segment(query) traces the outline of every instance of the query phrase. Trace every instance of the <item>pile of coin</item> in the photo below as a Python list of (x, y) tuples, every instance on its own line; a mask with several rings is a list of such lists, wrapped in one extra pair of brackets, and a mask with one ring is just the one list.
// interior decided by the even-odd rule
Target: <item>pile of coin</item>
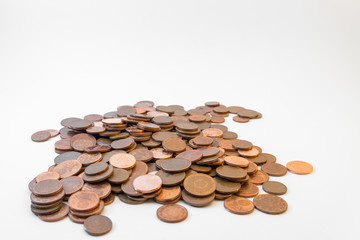
[[(141, 204), (151, 200), (163, 205), (157, 211), (157, 215), (160, 220), (171, 223), (183, 221), (188, 215), (186, 208), (175, 203), (181, 200), (192, 206), (201, 207), (211, 204), (215, 199), (224, 201), (224, 206), (229, 212), (237, 214), (250, 214), (255, 208), (269, 214), (279, 214), (287, 211), (287, 202), (279, 196), (286, 193), (288, 187), (277, 181), (269, 181), (270, 177), (284, 176), (289, 171), (299, 174), (308, 174), (312, 172), (312, 165), (302, 161), (290, 161), (286, 167), (276, 162), (276, 156), (263, 152), (261, 148), (246, 140), (238, 138), (237, 134), (228, 130), (225, 125), (221, 125), (230, 114), (235, 114), (233, 120), (237, 122), (247, 122), (251, 119), (261, 118), (261, 114), (256, 111), (237, 106), (227, 107), (214, 101), (187, 111), (180, 105), (156, 106), (150, 101), (141, 101), (132, 106), (118, 106), (117, 111), (101, 114), (91, 114), (81, 118), (68, 118), (61, 121), (63, 128), (59, 131), (52, 129), (37, 132), (32, 135), (32, 140), (38, 142), (45, 141), (60, 134), (61, 139), (55, 143), (55, 151), (59, 154), (47, 171), (39, 174), (29, 184), (31, 195), (31, 210), (44, 221), (56, 221), (68, 217), (76, 223), (83, 223), (86, 231), (92, 235), (101, 235), (111, 231), (112, 221), (101, 214), (105, 206), (111, 204), (117, 195), (122, 202), (129, 204)], [(263, 190), (268, 194), (259, 194), (258, 185), (262, 185)]]

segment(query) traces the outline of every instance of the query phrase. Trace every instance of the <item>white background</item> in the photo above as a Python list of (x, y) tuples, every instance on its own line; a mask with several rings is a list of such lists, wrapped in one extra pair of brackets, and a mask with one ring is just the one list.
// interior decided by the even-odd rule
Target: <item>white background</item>
[(32, 1), (0, 0), (0, 95), (1, 113), (0, 234), (2, 239), (90, 239), (81, 226), (67, 219), (54, 223), (43, 222), (31, 213), (27, 184), (32, 178), (52, 164), (55, 156), (53, 145), (58, 138), (42, 143), (35, 143), (30, 140), (31, 133), (48, 128), (60, 128), (60, 120), (67, 117), (82, 117), (90, 113), (103, 113), (114, 110), (120, 105), (133, 104), (140, 100), (149, 99), (160, 105), (181, 104), (188, 109), (201, 105), (210, 100), (217, 100), (226, 105), (239, 105), (260, 111), (264, 117), (246, 124), (233, 123), (230, 117), (226, 123), (240, 138), (249, 140), (278, 157), (278, 162), (284, 164), (292, 160), (305, 160), (314, 166), (313, 175), (301, 176), (289, 173), (279, 180), (288, 185), (288, 193), (282, 197), (289, 203), (289, 210), (280, 216), (267, 215), (258, 211), (246, 216), (234, 215), (225, 210), (222, 202), (217, 201), (205, 208), (194, 208), (182, 203), (189, 211), (188, 220), (178, 224), (167, 224), (157, 220), (156, 211), (159, 205), (152, 203), (134, 206), (122, 203), (118, 199), (103, 212), (113, 220), (113, 230), (103, 238), (120, 239), (354, 239), (359, 238), (359, 179), (360, 161), (359, 157), (360, 23), (360, 2), (355, 0), (258, 1), (118, 1)]

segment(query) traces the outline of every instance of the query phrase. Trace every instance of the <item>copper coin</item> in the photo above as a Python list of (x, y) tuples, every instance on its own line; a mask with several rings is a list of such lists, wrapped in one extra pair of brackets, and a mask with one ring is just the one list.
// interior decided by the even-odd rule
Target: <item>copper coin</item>
[(46, 129), (48, 130), (43, 130), (49, 132), (50, 133), (50, 137), (52, 138), (57, 136), (61, 133), (57, 130), (55, 129)]
[(213, 143), (213, 139), (209, 137), (201, 136), (197, 136), (199, 137), (195, 137), (193, 140), (196, 145), (203, 146), (207, 146)]
[(109, 162), (110, 157), (114, 155), (114, 154), (121, 153), (126, 153), (125, 151), (121, 150), (114, 150), (103, 154), (102, 162)]
[(81, 163), (77, 160), (67, 160), (57, 165), (53, 170), (53, 171), (58, 173), (62, 179), (63, 178), (69, 177), (75, 175), (80, 172), (81, 168)]
[(210, 195), (211, 194), (215, 192), (216, 186), (215, 181), (209, 176), (205, 174), (197, 173), (199, 174), (194, 174), (187, 177), (184, 181), (184, 187), (187, 192), (195, 196), (201, 197)]
[(141, 144), (146, 147), (152, 148), (157, 147), (161, 145), (161, 142), (153, 141), (155, 140), (151, 139), (147, 141), (142, 141)]
[(224, 123), (225, 122), (225, 118), (221, 116), (212, 116), (211, 118), (211, 122), (214, 123)]
[(100, 182), (105, 180), (110, 177), (113, 173), (114, 169), (113, 166), (109, 165), (107, 171), (104, 172), (96, 175), (88, 175), (84, 173), (82, 178), (85, 182), (94, 183)]
[(231, 166), (246, 167), (249, 165), (249, 161), (246, 159), (241, 157), (233, 156), (226, 156), (225, 158), (224, 156), (225, 163)]
[(33, 179), (33, 180), (29, 182), (28, 187), (28, 189), (32, 192), (34, 186), (37, 182), (36, 183), (36, 178)]
[(232, 196), (232, 194), (225, 194), (215, 193), (215, 199), (220, 200), (224, 200)]
[(160, 194), (155, 197), (156, 202), (157, 201), (164, 202), (172, 201), (178, 198), (181, 194), (181, 188), (178, 186), (174, 186), (172, 187), (162, 187), (162, 190)]
[(253, 200), (255, 207), (259, 210), (265, 213), (272, 214), (280, 214), (286, 211), (288, 206), (285, 200), (275, 195), (271, 194), (262, 194), (257, 196), (253, 199)]
[(148, 167), (146, 163), (138, 161), (136, 161), (134, 168), (131, 169), (132, 172), (131, 172), (130, 176), (132, 177), (139, 176), (147, 174), (148, 170)]
[(46, 131), (39, 131), (35, 133), (31, 136), (32, 141), (37, 142), (43, 142), (49, 139), (51, 136), (50, 132), (45, 130)]
[(31, 205), (31, 210), (34, 214), (39, 215), (51, 214), (57, 212), (61, 208), (62, 204), (60, 202), (59, 204), (53, 207), (49, 208), (37, 208), (33, 205)]
[(242, 215), (252, 213), (254, 209), (254, 204), (249, 200), (245, 198), (236, 196), (231, 196), (233, 197), (227, 198), (224, 202), (224, 207), (231, 212), (236, 214), (240, 214)]
[(135, 166), (136, 160), (134, 156), (130, 154), (124, 153), (117, 153), (110, 157), (109, 163), (113, 166), (118, 168), (129, 169), (133, 168)]
[(84, 225), (85, 231), (91, 235), (98, 236), (103, 235), (111, 231), (112, 227), (112, 222), (108, 217), (101, 215), (95, 215), (90, 217), (85, 220)]
[(215, 137), (219, 138), (222, 137), (223, 133), (223, 131), (219, 129), (215, 128), (207, 128), (202, 131), (203, 136), (210, 137)]
[(63, 189), (62, 185), (59, 180), (53, 179), (47, 179), (49, 180), (44, 180), (34, 185), (32, 193), (33, 192), (35, 195), (40, 196), (49, 196), (54, 195), (58, 193)]
[(111, 144), (111, 146), (114, 150), (115, 149), (121, 150), (126, 149), (130, 147), (135, 143), (133, 139), (131, 138), (124, 138), (126, 139), (122, 139), (114, 141)]
[(87, 128), (92, 126), (93, 122), (88, 120), (78, 119), (80, 120), (75, 120), (71, 122), (69, 128), (77, 130), (85, 130)]
[(193, 164), (192, 166), (191, 164), (191, 169), (199, 173), (210, 173), (212, 169), (210, 166), (206, 166), (198, 165)]
[(111, 147), (112, 146), (102, 145), (93, 145), (95, 146), (90, 146), (86, 147), (84, 151), (87, 153), (99, 153), (106, 152), (110, 151)]
[(91, 153), (93, 154), (88, 153), (84, 153), (79, 156), (78, 157), (77, 159), (83, 166), (87, 166), (94, 163), (101, 161), (102, 157), (102, 154), (100, 153)]
[(76, 211), (88, 211), (96, 208), (99, 204), (100, 200), (99, 195), (91, 191), (80, 191), (71, 195), (68, 201), (70, 208)]
[(74, 151), (69, 151), (71, 152), (66, 152), (59, 155), (54, 159), (55, 164), (59, 164), (67, 160), (76, 160), (81, 154), (81, 153)]
[(53, 222), (58, 221), (63, 219), (68, 215), (69, 211), (69, 207), (65, 204), (63, 203), (61, 206), (60, 210), (54, 213), (45, 215), (39, 215), (39, 218), (44, 221), (49, 222)]
[(258, 195), (259, 193), (259, 189), (255, 184), (248, 182), (247, 182), (243, 184), (240, 189), (236, 194), (238, 196), (248, 198), (254, 197)]
[(276, 157), (270, 154), (266, 153), (261, 153), (256, 157), (249, 158), (249, 160), (259, 165), (266, 163), (275, 163), (276, 161)]
[(215, 193), (213, 193), (209, 195), (204, 197), (200, 197), (194, 196), (188, 193), (187, 191), (183, 190), (181, 194), (182, 199), (188, 204), (195, 207), (203, 207), (208, 205), (213, 202), (213, 201), (215, 198)]
[(287, 171), (287, 168), (284, 166), (280, 164), (276, 163), (267, 163), (263, 165), (262, 165), (261, 169), (269, 175), (272, 176), (282, 176), (286, 175)]
[(96, 138), (91, 135), (84, 133), (79, 133), (81, 134), (74, 135), (71, 139), (71, 147), (78, 151), (84, 151), (86, 147), (96, 145)]
[(224, 165), (226, 166), (221, 166), (217, 168), (216, 169), (216, 173), (220, 176), (227, 179), (231, 180), (236, 179), (242, 179), (246, 177), (247, 176), (247, 172), (243, 169), (239, 167), (229, 166)]
[(214, 179), (216, 186), (216, 192), (223, 194), (230, 194), (238, 192), (241, 187), (241, 184), (236, 182), (232, 182), (225, 179), (223, 179), (219, 177), (215, 177)]
[(172, 152), (181, 152), (185, 150), (186, 146), (185, 142), (180, 138), (173, 137), (169, 137), (169, 138), (164, 139), (162, 143), (163, 148), (167, 151)]
[(159, 106), (156, 107), (157, 112), (158, 111), (165, 112), (171, 114), (175, 111), (171, 108), (171, 107), (159, 105)]
[(153, 159), (153, 155), (151, 151), (145, 148), (141, 149), (136, 149), (130, 152), (130, 154), (134, 156), (137, 161), (147, 162)]
[(189, 118), (190, 121), (197, 122), (201, 122), (206, 120), (206, 116), (204, 115), (190, 115)]
[(61, 123), (61, 125), (65, 127), (69, 127), (71, 123), (72, 122), (76, 120), (81, 120), (80, 118), (72, 117), (71, 118), (67, 118), (62, 120)]
[(36, 182), (38, 182), (49, 179), (54, 179), (58, 180), (60, 177), (60, 175), (59, 174), (55, 172), (51, 172), (47, 171), (47, 172), (40, 173), (36, 178)]
[(258, 148), (252, 147), (252, 149), (248, 150), (237, 150), (240, 156), (245, 157), (257, 157), (260, 153), (261, 152), (257, 149)]
[(69, 151), (73, 150), (72, 146), (71, 145), (71, 139), (62, 139), (54, 143), (55, 146), (56, 151), (57, 150), (64, 151)]
[(233, 121), (240, 123), (245, 123), (249, 122), (250, 119), (245, 117), (235, 116), (233, 117)]
[(83, 179), (81, 177), (77, 176), (73, 176), (65, 178), (60, 181), (62, 185), (66, 195), (70, 195), (78, 191), (83, 187), (84, 183)]
[(111, 194), (108, 196), (104, 199), (103, 199), (105, 206), (109, 205), (113, 203), (115, 199), (115, 195), (113, 194)]
[(269, 178), (268, 174), (263, 171), (260, 170), (255, 173), (256, 174), (250, 175), (250, 177), (249, 182), (252, 183), (257, 184), (255, 185), (260, 185), (268, 181), (269, 179)]
[(70, 211), (68, 215), (70, 219), (70, 220), (76, 223), (82, 223), (80, 224), (84, 223), (87, 218), (83, 218), (73, 215)]
[(174, 186), (180, 184), (184, 180), (186, 175), (185, 172), (173, 173), (169, 173), (161, 170), (156, 173), (156, 175), (157, 175), (161, 178), (163, 187), (164, 186)]
[(285, 194), (287, 191), (287, 187), (283, 184), (279, 182), (275, 181), (268, 181), (262, 185), (263, 190), (268, 193), (270, 194), (281, 195)]
[(189, 160), (180, 158), (173, 158), (163, 162), (161, 165), (161, 169), (165, 170), (164, 171), (173, 173), (176, 172), (180, 172), (185, 171), (190, 168), (191, 164), (191, 163)]
[(93, 175), (100, 174), (106, 171), (107, 171), (108, 167), (108, 164), (104, 162), (99, 162), (92, 164), (85, 168), (85, 173), (88, 175)]
[(120, 184), (127, 181), (128, 180), (130, 175), (128, 171), (124, 169), (119, 168), (115, 168), (113, 173), (108, 179), (109, 182), (115, 184)]
[(142, 193), (151, 193), (161, 188), (162, 182), (160, 177), (156, 175), (148, 174), (146, 175), (144, 175), (136, 177), (133, 182), (134, 189)]
[(292, 162), (288, 162), (287, 165), (286, 164), (288, 170), (296, 174), (302, 174), (300, 175), (308, 174), (312, 173), (313, 169), (313, 166), (310, 164), (306, 162), (302, 161), (290, 161)]
[(103, 116), (99, 114), (88, 114), (90, 115), (86, 115), (84, 118), (84, 120), (88, 120), (94, 122), (101, 121), (103, 118)]
[(236, 139), (238, 136), (239, 135), (234, 132), (228, 131), (223, 133), (223, 138), (225, 139), (229, 139), (236, 140)]
[(78, 217), (89, 217), (95, 215), (101, 214), (104, 209), (105, 205), (103, 200), (100, 200), (99, 205), (95, 208), (91, 210), (87, 211), (76, 211), (72, 209), (69, 212)]
[(203, 152), (200, 150), (189, 150), (185, 151), (177, 155), (176, 158), (180, 158), (189, 160), (191, 162), (195, 162), (201, 159), (203, 155)]
[(198, 129), (198, 125), (194, 123), (190, 122), (186, 122), (182, 121), (184, 122), (180, 122), (176, 124), (176, 127), (181, 130), (186, 131), (192, 132), (193, 131), (197, 131)]
[(242, 150), (250, 150), (253, 146), (254, 145), (250, 142), (245, 140), (235, 140), (232, 144), (234, 148)]
[(62, 189), (60, 192), (54, 195), (48, 196), (38, 196), (34, 194), (31, 194), (30, 198), (32, 203), (39, 204), (39, 205), (43, 205), (52, 204), (61, 201), (65, 195), (65, 193)]
[(254, 163), (250, 161), (248, 167), (244, 168), (244, 169), (249, 175), (254, 174), (258, 171), (258, 166)]
[(172, 157), (173, 153), (166, 152), (163, 148), (153, 148), (155, 149), (151, 149), (152, 154), (155, 159), (168, 159)]
[(128, 181), (122, 184), (121, 187), (122, 190), (126, 195), (131, 196), (138, 197), (142, 195), (142, 193), (135, 190), (134, 186), (133, 185), (133, 181), (134, 181), (136, 177), (130, 177)]
[(94, 192), (98, 195), (100, 199), (103, 199), (107, 197), (111, 192), (111, 186), (109, 182), (104, 181), (104, 182), (93, 184), (89, 183), (85, 183), (83, 187), (82, 186), (82, 191), (90, 191)]
[(158, 218), (162, 221), (169, 223), (175, 223), (180, 222), (186, 219), (188, 215), (187, 209), (182, 206), (177, 204), (168, 204), (158, 208), (157, 213)]
[(118, 195), (120, 200), (125, 203), (127, 204), (138, 205), (136, 204), (141, 204), (147, 201), (147, 199), (137, 200), (130, 199), (127, 195), (123, 194), (120, 194)]
[(147, 115), (151, 116), (155, 118), (155, 117), (166, 116), (166, 117), (170, 115), (169, 114), (164, 112), (156, 111), (151, 111), (147, 112)]
[(216, 147), (209, 147), (207, 148), (202, 148), (198, 150), (201, 150), (203, 153), (203, 157), (208, 157), (217, 155), (220, 151), (220, 149)]

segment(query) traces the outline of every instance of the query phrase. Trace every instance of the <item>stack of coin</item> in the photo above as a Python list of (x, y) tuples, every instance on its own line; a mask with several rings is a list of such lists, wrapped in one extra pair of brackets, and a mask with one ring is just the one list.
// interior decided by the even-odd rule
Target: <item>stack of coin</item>
[[(152, 120), (152, 122), (160, 127), (162, 131), (169, 131), (173, 129), (174, 125), (174, 119), (168, 116), (164, 116), (160, 115), (162, 116), (155, 116)], [(167, 112), (166, 114), (168, 115)]]
[(82, 190), (72, 194), (68, 201), (70, 209), (70, 211), (69, 216), (71, 220), (77, 223), (84, 223), (87, 218), (96, 215), (100, 214), (103, 210), (105, 205), (104, 203), (95, 192), (86, 190)]

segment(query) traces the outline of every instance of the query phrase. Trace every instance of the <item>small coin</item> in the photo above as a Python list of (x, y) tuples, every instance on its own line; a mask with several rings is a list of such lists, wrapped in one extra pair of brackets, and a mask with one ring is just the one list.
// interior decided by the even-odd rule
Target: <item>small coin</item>
[(228, 181), (228, 180), (220, 178), (221, 177), (215, 177), (214, 179), (216, 186), (216, 191), (217, 193), (226, 194), (230, 194), (238, 192), (241, 187), (241, 184), (237, 182)]
[(171, 152), (175, 152), (175, 153), (184, 151), (186, 147), (186, 145), (184, 141), (180, 138), (174, 137), (171, 137), (164, 139), (162, 143), (163, 148), (167, 151)]
[(222, 137), (223, 133), (223, 131), (217, 128), (205, 128), (207, 129), (203, 129), (202, 134), (203, 136), (210, 137), (214, 137), (218, 138)]
[(254, 204), (249, 200), (245, 198), (236, 196), (234, 196), (227, 198), (224, 202), (224, 207), (231, 212), (237, 214), (242, 214), (240, 215), (248, 214), (252, 213), (254, 209)]
[(60, 192), (63, 188), (61, 182), (55, 179), (47, 179), (49, 180), (44, 180), (34, 185), (33, 190), (33, 194), (37, 195), (38, 196), (49, 196), (54, 195)]
[(286, 211), (288, 206), (285, 200), (275, 195), (271, 194), (263, 194), (256, 196), (253, 200), (253, 202), (256, 208), (261, 211), (265, 213), (272, 214), (280, 214)]
[(74, 148), (76, 150), (81, 152), (85, 150), (85, 148), (91, 146), (96, 145), (96, 139), (92, 135), (84, 133), (74, 135), (71, 139), (71, 143), (70, 141), (72, 148)]
[(147, 199), (136, 200), (130, 199), (127, 195), (123, 194), (120, 194), (118, 195), (120, 200), (125, 203), (127, 204), (138, 205), (136, 204), (141, 204), (147, 201)]
[(238, 116), (234, 116), (233, 119), (233, 121), (240, 123), (245, 123), (249, 122), (250, 118), (242, 117)]
[(188, 215), (187, 209), (182, 206), (177, 204), (168, 204), (158, 208), (157, 213), (158, 218), (162, 221), (169, 223), (175, 223), (180, 222), (186, 219)]
[(111, 143), (111, 147), (114, 149), (121, 150), (129, 148), (134, 145), (135, 142), (134, 139), (130, 138), (124, 138), (126, 139), (122, 139), (114, 141)]
[(95, 193), (91, 191), (80, 191), (71, 195), (68, 201), (70, 208), (76, 211), (88, 211), (96, 208), (99, 204), (100, 200), (99, 196)]
[(152, 154), (155, 159), (168, 159), (172, 157), (173, 155), (173, 153), (167, 152), (165, 152), (163, 148), (154, 148), (152, 149), (151, 150)]
[(133, 184), (135, 190), (145, 194), (154, 192), (161, 188), (162, 182), (161, 178), (159, 176), (150, 174), (145, 175), (139, 176), (134, 179)]
[(53, 145), (55, 145), (55, 149), (61, 151), (69, 151), (73, 150), (72, 146), (71, 145), (71, 139), (62, 139), (58, 141)]
[(210, 194), (214, 193), (216, 189), (216, 185), (215, 182), (212, 177), (209, 176), (205, 174), (199, 173), (188, 176), (184, 181), (184, 187), (187, 192), (195, 196), (201, 197), (210, 195)]
[(245, 158), (240, 157), (236, 156), (226, 156), (225, 158), (224, 156), (225, 163), (231, 166), (246, 167), (249, 165), (249, 160), (248, 160)]
[(101, 215), (95, 215), (90, 217), (85, 220), (84, 225), (85, 231), (91, 235), (98, 236), (103, 235), (111, 231), (112, 227), (112, 222), (108, 217)]
[(53, 170), (51, 171), (56, 172), (60, 175), (61, 178), (66, 178), (75, 175), (80, 172), (82, 164), (77, 160), (67, 160), (55, 166)]
[(58, 221), (63, 219), (67, 216), (69, 212), (69, 208), (66, 204), (62, 203), (60, 210), (54, 213), (45, 215), (39, 215), (39, 218), (44, 221), (49, 222), (53, 222)]
[(65, 193), (62, 189), (60, 192), (54, 195), (48, 196), (38, 196), (34, 194), (31, 194), (30, 198), (32, 203), (42, 205), (46, 205), (55, 203), (61, 201), (65, 195)]
[(51, 136), (50, 132), (45, 130), (46, 131), (39, 131), (35, 133), (31, 136), (32, 141), (37, 142), (43, 142), (49, 139)]
[(167, 172), (175, 173), (176, 172), (181, 172), (185, 171), (190, 168), (191, 164), (191, 163), (189, 160), (180, 158), (173, 158), (163, 162), (161, 165), (161, 169)]
[(253, 157), (249, 158), (249, 160), (256, 164), (260, 165), (263, 164), (268, 163), (272, 163), (276, 162), (276, 157), (271, 154), (265, 153), (260, 153), (257, 157)]
[(100, 199), (104, 199), (105, 198), (109, 195), (110, 195), (111, 191), (111, 186), (109, 182), (104, 181), (104, 182), (93, 184), (89, 183), (85, 183), (83, 187), (82, 186), (82, 191), (91, 191), (95, 193), (99, 196)]
[(292, 162), (288, 162), (287, 165), (286, 164), (288, 170), (296, 174), (302, 174), (300, 175), (308, 174), (312, 173), (313, 169), (313, 166), (310, 164), (306, 162), (302, 161), (290, 161)]
[(134, 167), (136, 163), (136, 160), (134, 156), (130, 154), (124, 153), (117, 153), (110, 157), (109, 163), (113, 166), (117, 168), (130, 169)]
[(93, 164), (92, 164), (85, 168), (85, 173), (88, 175), (95, 175), (100, 174), (104, 172), (108, 169), (108, 164), (104, 162), (98, 162)]
[(93, 122), (88, 120), (78, 119), (80, 120), (75, 120), (70, 123), (69, 128), (77, 130), (83, 130), (92, 126), (93, 124)]
[(236, 151), (238, 152), (240, 156), (245, 157), (252, 157), (250, 158), (257, 157), (261, 152), (255, 147), (253, 147), (249, 150), (240, 150), (240, 149)]
[(249, 182), (257, 185), (260, 185), (268, 181), (269, 179), (269, 175), (263, 171), (260, 170), (255, 173), (256, 174), (250, 175)]
[(161, 178), (163, 187), (164, 186), (174, 186), (179, 184), (182, 183), (185, 178), (186, 175), (185, 172), (173, 173), (169, 173), (162, 170), (161, 170), (156, 173), (156, 175), (157, 175)]
[(47, 171), (47, 172), (40, 173), (36, 178), (36, 182), (38, 182), (49, 179), (54, 179), (58, 180), (60, 177), (60, 175), (56, 172), (51, 172)]
[(286, 175), (287, 171), (287, 168), (284, 166), (278, 163), (267, 163), (263, 165), (262, 165), (261, 169), (269, 175), (272, 176), (282, 176)]
[(153, 159), (153, 155), (151, 151), (145, 148), (141, 149), (136, 149), (130, 152), (130, 154), (134, 156), (135, 157), (137, 161), (147, 162)]
[(94, 183), (100, 182), (105, 180), (110, 177), (113, 173), (114, 169), (113, 166), (109, 165), (107, 171), (104, 172), (96, 175), (88, 175), (85, 173), (81, 173), (83, 174), (82, 177), (85, 182)]
[(174, 186), (172, 187), (163, 187), (161, 188), (162, 190), (160, 194), (155, 197), (155, 201), (166, 202), (172, 201), (178, 198), (181, 194), (181, 188), (178, 186)]
[(238, 196), (248, 198), (254, 197), (259, 194), (259, 189), (255, 184), (248, 182), (247, 182), (243, 184), (240, 189), (236, 194)]
[(242, 150), (250, 150), (253, 146), (254, 145), (250, 142), (245, 140), (235, 140), (232, 144), (234, 148)]
[(229, 166), (224, 165), (217, 168), (216, 169), (216, 173), (220, 176), (227, 179), (232, 180), (234, 180), (246, 178), (247, 174), (247, 172), (243, 169), (239, 167)]
[(91, 164), (101, 161), (102, 157), (102, 154), (100, 153), (84, 153), (79, 156), (78, 156), (77, 160), (84, 166), (89, 166)]
[(127, 181), (128, 180), (130, 175), (128, 171), (124, 169), (118, 168), (114, 168), (114, 172), (113, 173), (107, 180), (111, 183), (116, 184), (120, 184)]
[(217, 155), (220, 151), (220, 149), (216, 147), (207, 147), (209, 148), (204, 148), (198, 149), (202, 151), (204, 159), (206, 157), (209, 157)]
[(202, 136), (198, 136), (193, 139), (193, 140), (196, 145), (203, 146), (207, 146), (213, 143), (213, 139), (209, 137)]
[(203, 155), (203, 152), (200, 150), (189, 150), (185, 151), (177, 155), (176, 158), (180, 158), (189, 160), (191, 162), (195, 162), (201, 159)]
[(81, 177), (77, 176), (73, 176), (65, 178), (60, 181), (62, 185), (66, 195), (70, 195), (78, 191), (83, 187), (84, 183), (83, 179)]
[(263, 190), (268, 193), (270, 194), (281, 195), (285, 194), (287, 191), (287, 187), (283, 184), (279, 182), (275, 181), (268, 181), (262, 185)]

